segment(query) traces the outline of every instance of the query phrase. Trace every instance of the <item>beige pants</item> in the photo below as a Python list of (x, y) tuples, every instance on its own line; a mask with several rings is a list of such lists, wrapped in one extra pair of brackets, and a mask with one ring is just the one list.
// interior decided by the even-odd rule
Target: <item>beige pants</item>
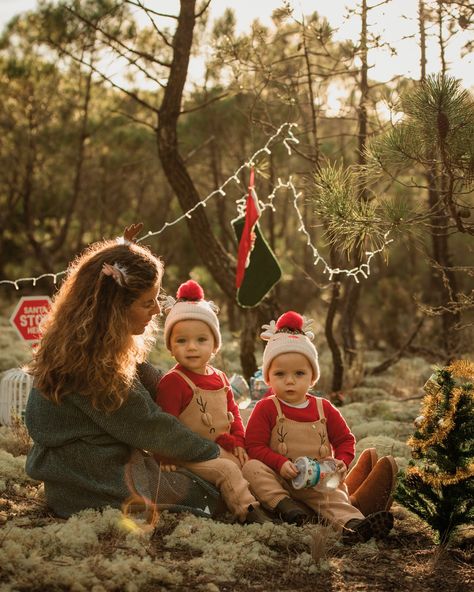
[(238, 518), (240, 521), (244, 521), (248, 512), (249, 505), (258, 506), (258, 502), (250, 492), (248, 483), (244, 477), (237, 458), (232, 454), (221, 449), (221, 457), (201, 462), (180, 463), (180, 465), (188, 469), (195, 474), (214, 485), (219, 489), (224, 500), (227, 506), (234, 516)]
[(303, 502), (322, 517), (328, 519), (333, 525), (341, 527), (352, 519), (363, 519), (364, 515), (351, 504), (344, 485), (331, 493), (323, 493), (311, 488), (304, 488), (298, 491), (292, 487), (290, 482), (284, 479), (268, 466), (255, 458), (247, 462), (242, 469), (242, 473), (249, 483), (252, 491), (261, 502), (273, 511), (277, 504), (287, 496)]

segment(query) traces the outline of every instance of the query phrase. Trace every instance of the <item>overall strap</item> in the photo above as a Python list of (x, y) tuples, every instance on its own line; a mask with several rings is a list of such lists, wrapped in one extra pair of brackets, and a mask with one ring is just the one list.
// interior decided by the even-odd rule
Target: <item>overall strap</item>
[(325, 416), (321, 397), (314, 397), (316, 398), (317, 408), (319, 416), (319, 420), (324, 420), (325, 418)]
[(283, 414), (280, 402), (276, 396), (274, 395), (273, 394), (270, 398), (272, 399), (274, 404), (275, 404), (277, 410), (278, 418), (279, 420), (285, 418), (284, 414)]
[(195, 392), (197, 388), (196, 386), (191, 379), (178, 369), (175, 367), (170, 371), (180, 376), (188, 385), (192, 390), (194, 392)]
[(224, 372), (216, 368), (210, 366), (215, 373), (221, 378), (223, 386), (224, 388), (225, 386), (226, 390), (231, 389), (230, 383), (229, 382)]

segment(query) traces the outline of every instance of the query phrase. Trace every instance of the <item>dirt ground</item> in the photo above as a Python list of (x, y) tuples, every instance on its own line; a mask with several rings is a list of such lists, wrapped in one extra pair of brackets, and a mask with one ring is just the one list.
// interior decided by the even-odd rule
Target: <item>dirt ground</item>
[[(255, 525), (242, 526), (183, 514), (162, 513), (155, 529), (125, 523), (119, 510), (82, 513), (67, 520), (58, 519), (48, 512), (39, 484), (28, 479), (24, 471), (24, 456), (30, 444), (25, 430), (0, 427), (0, 592), (187, 592), (360, 592), (467, 592), (474, 589), (474, 527), (462, 529), (446, 550), (438, 546), (429, 527), (399, 504), (392, 507), (396, 523), (387, 540), (345, 547), (330, 533), (319, 526)], [(380, 454), (393, 454), (402, 471), (411, 455), (405, 440), (413, 433), (413, 419), (419, 415), (423, 384), (432, 372), (432, 367), (421, 359), (401, 361), (382, 376), (368, 380), (352, 390), (351, 397), (341, 409), (357, 439), (358, 452), (374, 446)]]
[[(200, 555), (200, 551), (181, 545), (172, 548), (173, 567), (184, 577), (178, 585), (153, 583), (139, 588), (140, 592), (150, 592), (160, 590), (206, 590), (210, 592), (252, 591), (277, 592), (350, 592), (362, 591), (381, 592), (409, 591), (438, 592), (466, 592), (474, 587), (473, 551), (474, 547), (474, 533), (465, 531), (450, 549), (442, 550), (435, 544), (430, 529), (402, 507), (394, 504), (395, 527), (386, 541), (348, 547), (332, 542), (323, 549), (318, 560), (314, 562), (315, 574), (295, 569), (294, 560), (307, 546), (297, 542), (287, 545), (273, 544), (279, 559), (268, 566), (254, 565), (250, 559), (235, 575), (232, 581), (224, 582), (221, 577), (216, 580), (211, 573), (201, 575), (197, 584), (195, 574), (188, 575), (186, 566)], [(0, 518), (3, 525), (0, 534), (0, 548), (8, 537), (9, 529), (14, 526), (27, 529), (55, 524), (62, 521), (49, 514), (42, 501), (32, 502), (32, 498), (9, 489), (0, 496)], [(147, 554), (156, 564), (169, 561), (170, 550), (165, 545), (166, 536), (173, 532), (186, 515), (163, 514), (153, 535), (148, 539)], [(31, 591), (36, 592), (75, 590), (74, 586), (41, 583), (24, 585), (5, 573), (0, 565), (0, 590)], [(100, 555), (112, 557), (122, 547), (119, 539), (104, 537), (101, 541)], [(105, 590), (128, 590), (126, 586), (91, 587), (94, 592)], [(234, 526), (238, 530), (248, 527)]]
[[(473, 549), (474, 539), (460, 547), (442, 551), (434, 545), (431, 534), (421, 521), (399, 506), (393, 509), (397, 521), (391, 535), (387, 541), (378, 543), (370, 553), (361, 557), (359, 550), (336, 546), (327, 550), (327, 559), (330, 565), (329, 569), (315, 575), (301, 574), (293, 570), (289, 571), (287, 558), (283, 552), (280, 564), (267, 570), (251, 570), (253, 585), (244, 586), (232, 584), (219, 586), (219, 592), (253, 592), (257, 591), (294, 592), (354, 592), (359, 591), (384, 592), (445, 592), (466, 592), (474, 587)], [(287, 556), (299, 553), (298, 548), (287, 548)], [(193, 581), (188, 581), (186, 589), (193, 590)], [(189, 560), (189, 554), (184, 553), (183, 561)]]

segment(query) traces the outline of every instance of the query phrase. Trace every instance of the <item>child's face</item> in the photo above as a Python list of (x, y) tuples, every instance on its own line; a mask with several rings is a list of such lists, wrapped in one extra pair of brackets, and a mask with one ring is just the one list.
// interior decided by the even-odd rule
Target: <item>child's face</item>
[(209, 326), (202, 321), (196, 320), (186, 320), (177, 322), (173, 327), (170, 338), (170, 350), (177, 362), (189, 370), (199, 374), (205, 374), (207, 365), (216, 348), (214, 336)]
[(304, 402), (306, 398), (306, 394), (313, 383), (313, 370), (306, 356), (300, 353), (285, 353), (275, 357), (272, 361), (269, 370), (269, 382), (275, 395), (280, 399), (291, 404), (296, 405)]

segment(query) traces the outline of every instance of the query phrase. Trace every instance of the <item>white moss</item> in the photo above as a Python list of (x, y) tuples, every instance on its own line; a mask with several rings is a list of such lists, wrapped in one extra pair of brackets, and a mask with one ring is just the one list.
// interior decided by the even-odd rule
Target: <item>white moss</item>
[(148, 556), (145, 545), (150, 537), (140, 529), (129, 532), (122, 527), (123, 515), (118, 510), (108, 509), (102, 513), (91, 510), (84, 511), (63, 522), (28, 529), (12, 527), (5, 533), (0, 551), (0, 564), (5, 573), (13, 577), (17, 588), (27, 588), (34, 585), (35, 589), (59, 586), (78, 590), (125, 590), (129, 592), (137, 592), (147, 585), (167, 584), (180, 585), (183, 576), (171, 572), (168, 568)]
[(350, 393), (351, 400), (355, 402), (359, 402), (363, 401), (368, 402), (375, 400), (379, 400), (387, 398), (390, 396), (388, 392), (382, 389), (378, 388), (364, 387), (363, 386), (354, 388)]
[(27, 475), (25, 471), (25, 466), (26, 456), (14, 456), (10, 453), (0, 449), (0, 477), (6, 481), (14, 479), (17, 483), (22, 483), (33, 482)]
[(378, 456), (391, 455), (397, 457), (410, 458), (411, 454), (410, 448), (408, 446), (405, 442), (401, 442), (387, 436), (380, 435), (376, 436), (369, 436), (358, 441), (356, 445), (356, 450), (359, 455), (364, 449), (372, 447), (376, 448)]
[(297, 542), (300, 546), (307, 538), (306, 531), (292, 526), (271, 524), (255, 525), (222, 524), (193, 516), (188, 516), (179, 523), (174, 532), (164, 538), (166, 547), (188, 548), (200, 552), (199, 557), (192, 558), (188, 563), (188, 568), (198, 581), (202, 575), (213, 575), (214, 581), (221, 582), (234, 581), (237, 574), (250, 564), (255, 569), (269, 565), (281, 559), (281, 550)]
[[(340, 569), (348, 561), (347, 548), (329, 537), (319, 561), (313, 561), (311, 544), (314, 526), (299, 528), (282, 524), (248, 525), (224, 524), (188, 515), (161, 514), (157, 535), (163, 526), (165, 550), (156, 558), (156, 538), (150, 539), (150, 532), (145, 523), (125, 518), (118, 510), (109, 509), (102, 512), (86, 510), (65, 521), (42, 520), (43, 526), (34, 521), (35, 512), (16, 511), (17, 498), (21, 499), (21, 509), (28, 505), (29, 498), (36, 501), (44, 499), (43, 489), (29, 479), (24, 470), (25, 456), (18, 456), (18, 446), (11, 428), (0, 427), (0, 492), (13, 509), (0, 512), (0, 522), (4, 522), (1, 535), (0, 562), (2, 573), (1, 592), (35, 589), (57, 589), (75, 592), (139, 592), (145, 589), (184, 589), (192, 579), (194, 589), (205, 592), (218, 592), (220, 587), (252, 586), (251, 574), (285, 562), (290, 571), (304, 572), (310, 577), (320, 577), (321, 572)], [(419, 414), (420, 400), (401, 400), (400, 397), (411, 396), (419, 391), (432, 370), (429, 364), (417, 360), (400, 362), (382, 377), (367, 379), (360, 385), (358, 394), (365, 399), (339, 408), (357, 437), (357, 453), (373, 445), (380, 455), (393, 454), (400, 468), (405, 468), (411, 455), (405, 437), (413, 431), (413, 419)], [(376, 543), (372, 541), (364, 545), (357, 545), (352, 549), (358, 561), (373, 561), (378, 551)], [(325, 364), (329, 384), (330, 364)], [(183, 548), (188, 559), (183, 562)], [(39, 507), (31, 502), (31, 509)]]

